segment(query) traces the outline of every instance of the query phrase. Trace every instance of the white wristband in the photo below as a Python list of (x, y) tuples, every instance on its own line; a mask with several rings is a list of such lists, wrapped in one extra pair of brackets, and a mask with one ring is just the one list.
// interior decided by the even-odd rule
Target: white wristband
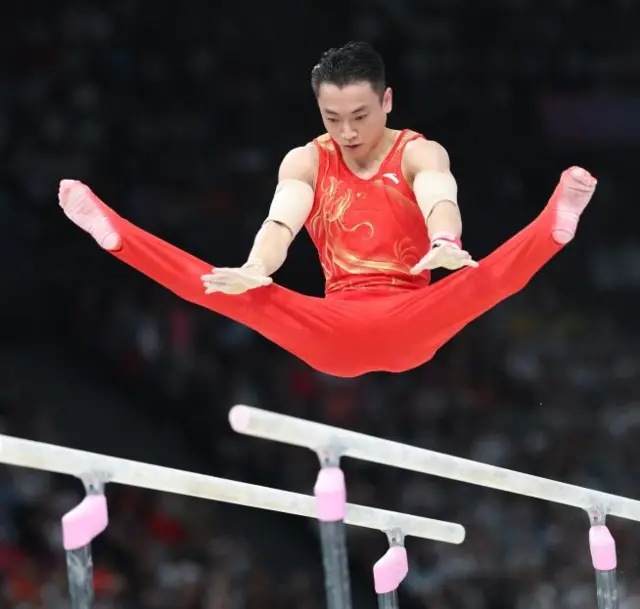
[(439, 232), (431, 237), (431, 243), (432, 247), (439, 247), (443, 245), (448, 244), (453, 246), (458, 249), (462, 249), (462, 244), (460, 239), (453, 234), (449, 233)]

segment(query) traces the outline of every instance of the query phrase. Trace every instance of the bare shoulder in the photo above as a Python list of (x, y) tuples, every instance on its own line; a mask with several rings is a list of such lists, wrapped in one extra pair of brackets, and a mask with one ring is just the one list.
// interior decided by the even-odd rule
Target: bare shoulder
[(317, 164), (317, 150), (313, 144), (307, 144), (307, 145), (294, 148), (289, 151), (284, 157), (280, 165), (278, 177), (280, 181), (292, 179), (303, 181), (313, 187)]
[(435, 141), (420, 138), (408, 142), (404, 149), (403, 158), (403, 166), (407, 175), (415, 175), (418, 171), (431, 170), (445, 172), (450, 171), (450, 162), (447, 150), (439, 143)]

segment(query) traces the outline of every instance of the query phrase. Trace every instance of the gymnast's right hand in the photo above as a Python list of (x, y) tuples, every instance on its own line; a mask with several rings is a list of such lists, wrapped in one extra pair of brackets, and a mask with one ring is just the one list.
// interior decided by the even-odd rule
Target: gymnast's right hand
[(260, 264), (248, 263), (239, 268), (213, 268), (209, 274), (202, 275), (201, 277), (205, 290), (205, 294), (210, 294), (219, 292), (230, 295), (237, 295), (253, 289), (270, 285), (272, 281), (271, 277), (267, 276), (262, 268)]

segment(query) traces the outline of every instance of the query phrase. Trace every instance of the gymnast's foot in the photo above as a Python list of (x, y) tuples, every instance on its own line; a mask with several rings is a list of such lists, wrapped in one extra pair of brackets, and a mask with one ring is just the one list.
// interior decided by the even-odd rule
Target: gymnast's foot
[(555, 218), (552, 230), (552, 237), (558, 244), (563, 245), (571, 241), (575, 235), (580, 217), (590, 201), (597, 185), (597, 180), (584, 169), (577, 167), (573, 167), (564, 171), (551, 199), (555, 205)]
[(68, 218), (83, 230), (90, 234), (103, 249), (113, 251), (120, 249), (122, 245), (122, 239), (113, 226), (106, 214), (104, 203), (84, 184), (78, 181), (65, 179), (60, 182), (59, 193), (59, 204)]

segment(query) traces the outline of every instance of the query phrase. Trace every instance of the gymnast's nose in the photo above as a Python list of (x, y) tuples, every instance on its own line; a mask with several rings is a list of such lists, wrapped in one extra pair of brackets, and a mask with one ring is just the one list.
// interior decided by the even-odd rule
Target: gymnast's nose
[(345, 123), (342, 128), (341, 136), (343, 140), (346, 144), (350, 144), (355, 142), (358, 134), (351, 126), (349, 123)]

